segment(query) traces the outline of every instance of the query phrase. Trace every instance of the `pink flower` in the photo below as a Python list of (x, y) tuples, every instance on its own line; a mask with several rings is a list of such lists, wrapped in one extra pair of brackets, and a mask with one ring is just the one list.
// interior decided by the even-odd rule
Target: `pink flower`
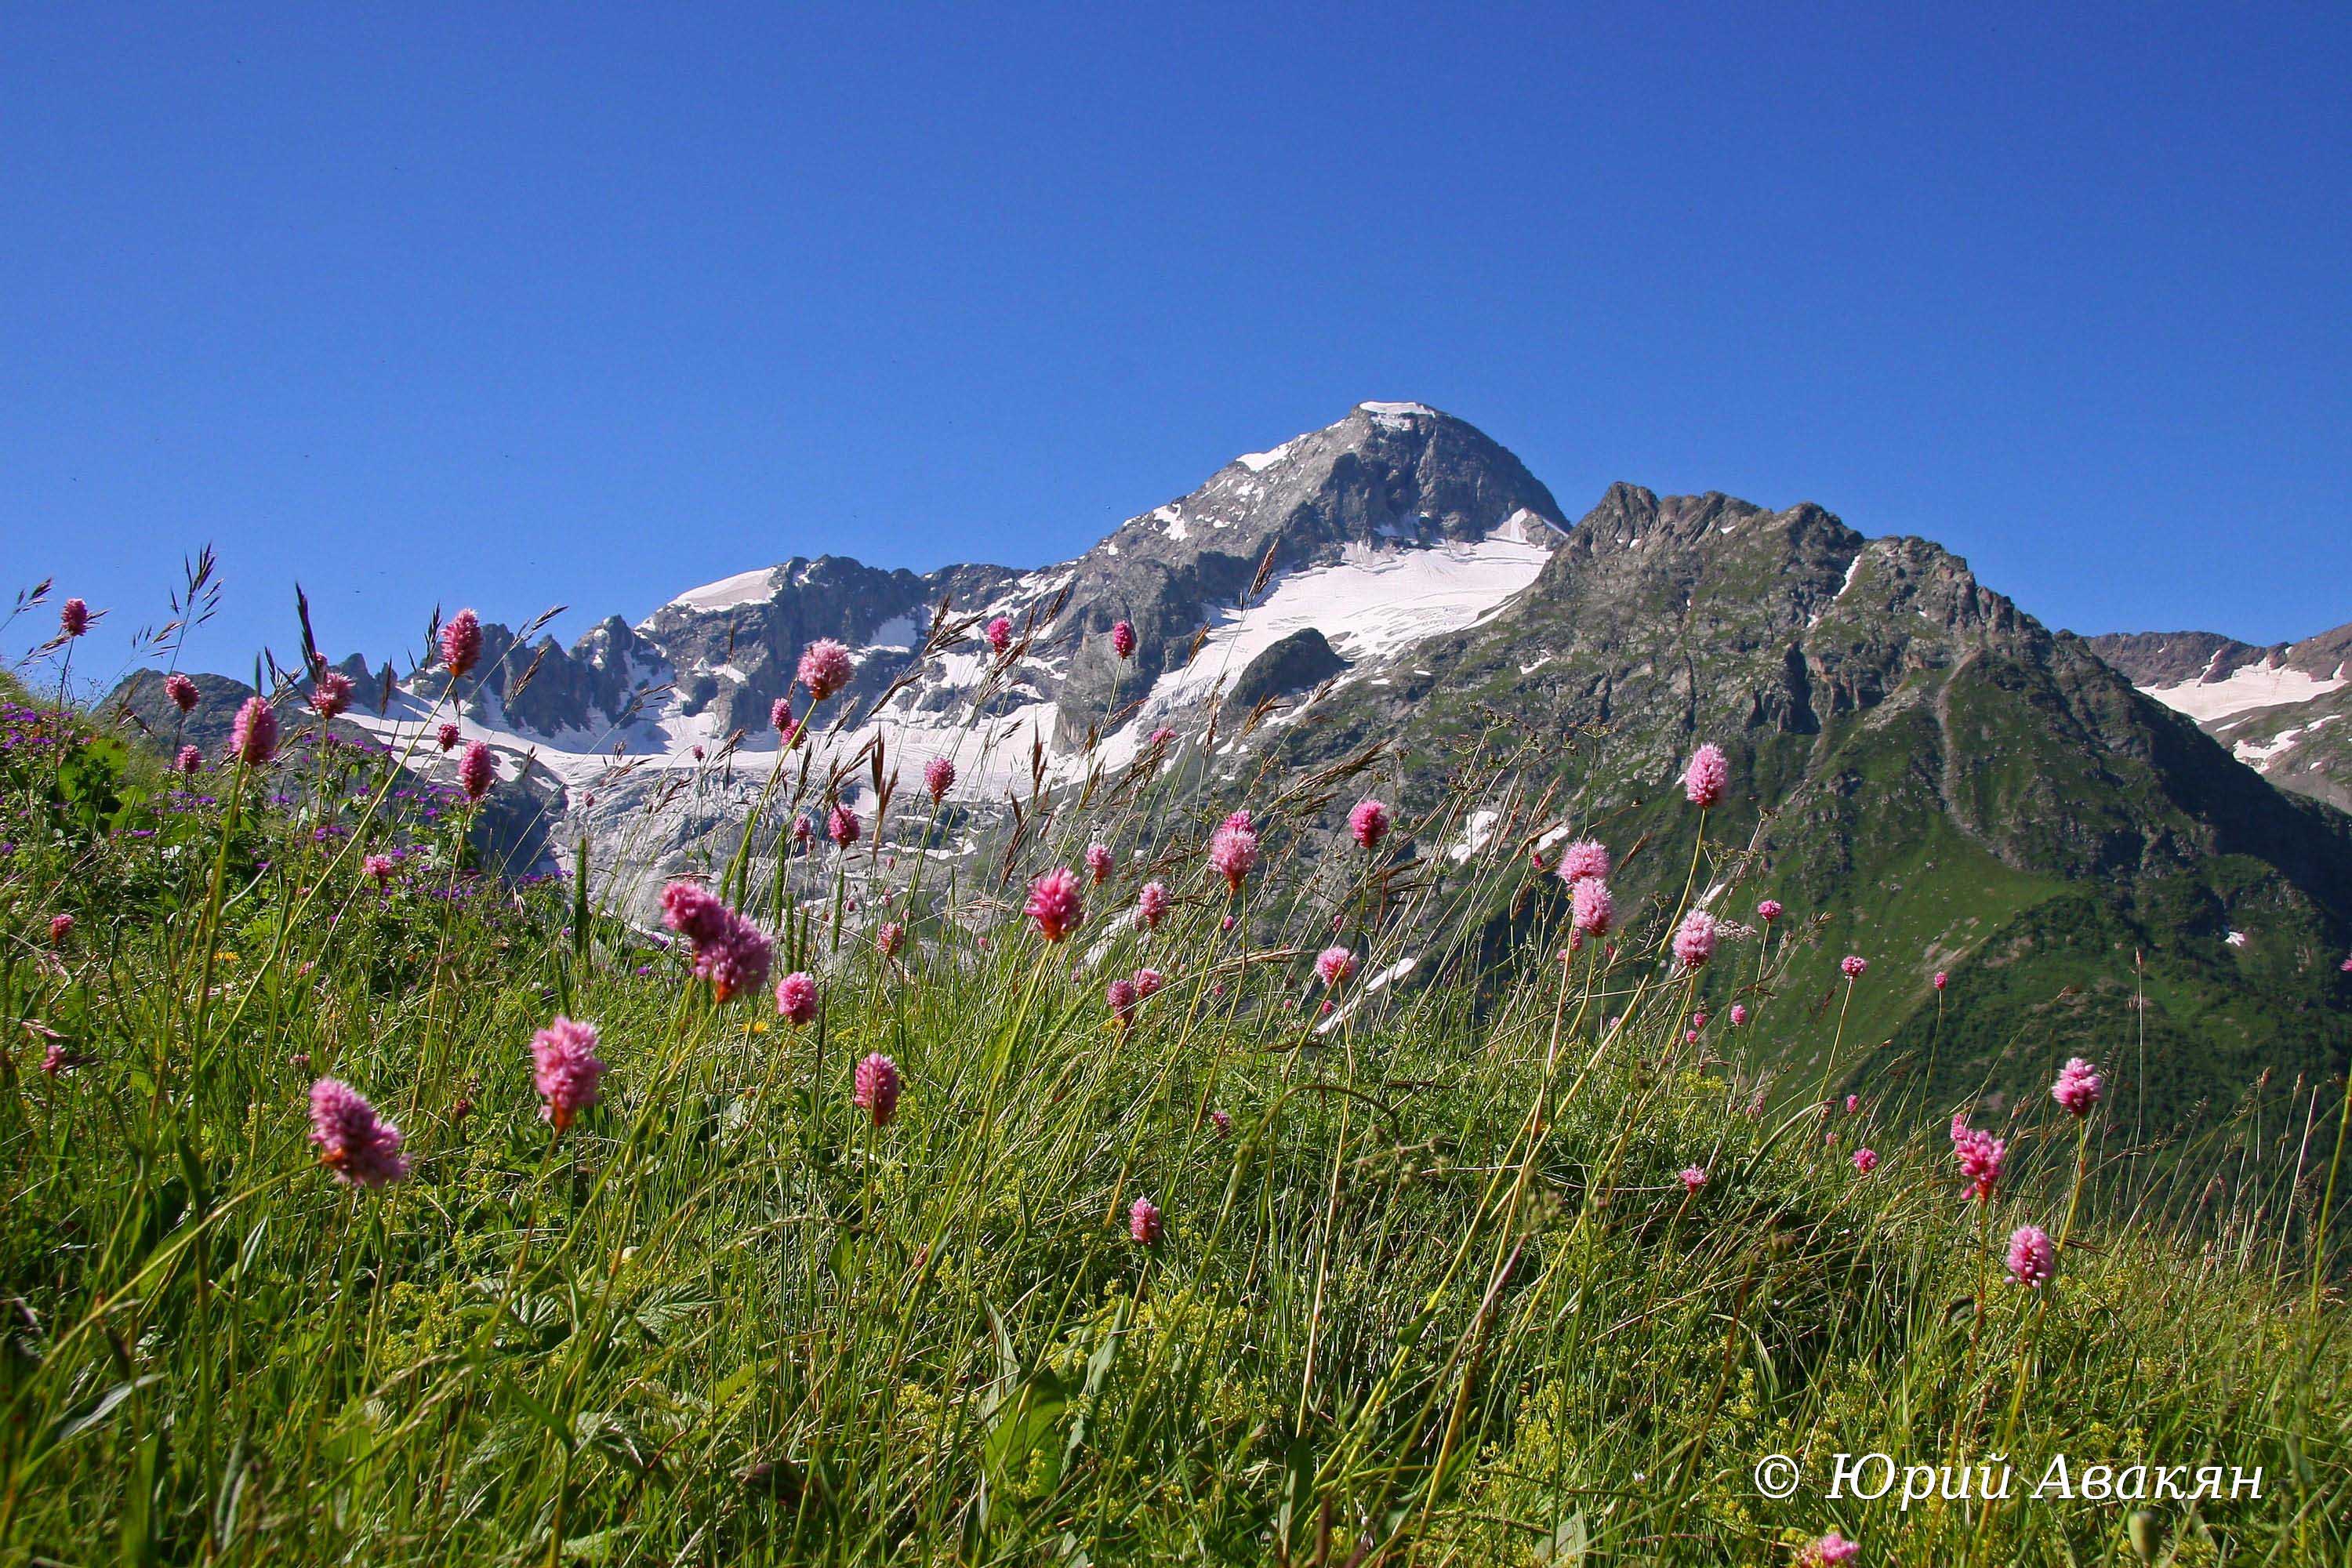
[(1110, 633), (1110, 640), (1116, 656), (1123, 660), (1131, 657), (1137, 643), (1136, 632), (1130, 623), (1122, 620), (1114, 624)]
[(397, 862), (391, 856), (382, 853), (367, 855), (362, 860), (362, 868), (363, 874), (373, 879), (381, 887), (387, 882), (397, 868)]
[(1359, 961), (1349, 948), (1335, 945), (1321, 951), (1315, 963), (1316, 973), (1327, 989), (1335, 989), (1350, 978), (1357, 970)]
[(805, 813), (796, 816), (793, 830), (794, 845), (805, 847), (813, 838), (814, 830), (811, 818)]
[(1131, 1206), (1129, 1213), (1129, 1232), (1133, 1240), (1147, 1247), (1156, 1245), (1162, 1234), (1161, 1211), (1147, 1198), (1138, 1197)]
[(163, 689), (167, 697), (183, 715), (191, 712), (199, 703), (200, 694), (195, 683), (185, 674), (174, 672), (164, 678)]
[(78, 597), (65, 599), (60, 608), (60, 626), (62, 635), (68, 638), (77, 638), (85, 634), (90, 622), (90, 614), (85, 601)]
[(1163, 884), (1156, 880), (1145, 884), (1139, 892), (1137, 903), (1137, 917), (1147, 930), (1155, 929), (1164, 917), (1171, 904), (1171, 896)]
[(1213, 868), (1225, 879), (1230, 892), (1238, 892), (1243, 880), (1256, 865), (1259, 855), (1259, 840), (1248, 811), (1234, 813), (1213, 835), (1207, 857)]
[(1678, 1173), (1678, 1178), (1687, 1194), (1696, 1194), (1706, 1184), (1708, 1173), (1703, 1168), (1695, 1165), (1685, 1168)]
[(901, 1077), (891, 1057), (876, 1052), (860, 1060), (854, 1074), (853, 1104), (867, 1112), (873, 1127), (886, 1127), (894, 1118), (902, 1089)]
[(692, 882), (674, 881), (666, 887), (661, 896), (665, 923), (688, 940), (693, 951), (692, 973), (711, 984), (716, 999), (722, 1004), (738, 994), (763, 986), (772, 963), (772, 941), (707, 889)]
[(403, 1135), (394, 1124), (381, 1120), (368, 1100), (348, 1084), (332, 1078), (321, 1078), (312, 1087), (309, 1100), (312, 1127), (310, 1141), (320, 1149), (320, 1160), (340, 1181), (361, 1187), (376, 1187), (403, 1181), (409, 1174), (410, 1162), (402, 1152)]
[(2086, 1117), (2104, 1096), (2104, 1080), (2087, 1059), (2077, 1057), (2069, 1059), (2061, 1069), (2051, 1089), (2052, 1099), (2076, 1118)]
[(61, 947), (70, 934), (76, 922), (72, 914), (59, 913), (50, 917), (48, 923), (48, 938), (51, 947)]
[(486, 742), (475, 742), (467, 746), (458, 764), (457, 780), (469, 800), (478, 802), (488, 793), (499, 774), (493, 753)]
[(1709, 1016), (1703, 1010), (1693, 1013), (1691, 1021), (1693, 1028), (1704, 1028), (1707, 1023)]
[(310, 699), (310, 706), (321, 719), (332, 721), (349, 708), (354, 687), (351, 678), (331, 669), (320, 673), (315, 679)]
[(1110, 981), (1106, 993), (1106, 1001), (1118, 1024), (1123, 1028), (1131, 1025), (1140, 998), (1137, 988), (1131, 980), (1121, 978)]
[(2006, 1142), (1983, 1131), (1969, 1128), (1962, 1114), (1955, 1113), (1949, 1131), (1955, 1156), (1969, 1184), (1967, 1195), (1977, 1202), (1989, 1199), (2000, 1176), (2006, 1153)]
[(836, 847), (845, 849), (858, 841), (862, 830), (859, 818), (846, 805), (835, 804), (828, 813), (826, 824), (827, 836)]
[(1735, 1004), (1729, 1010), (1727, 1017), (1733, 1026), (1744, 1026), (1750, 1016), (1748, 1010), (1744, 1004)]
[(1850, 954), (1842, 959), (1840, 966), (1842, 973), (1851, 982), (1859, 978), (1867, 968), (1867, 961), (1858, 954)]
[(1139, 998), (1147, 999), (1162, 988), (1166, 978), (1159, 972), (1147, 966), (1135, 971), (1132, 979)]
[(770, 718), (772, 725), (778, 732), (787, 746), (796, 737), (797, 722), (793, 715), (790, 697), (779, 697), (772, 703)]
[(202, 753), (196, 746), (191, 744), (181, 746), (174, 762), (174, 771), (184, 775), (192, 776), (200, 772), (203, 766)]
[(440, 752), (446, 753), (455, 749), (461, 743), (462, 736), (459, 726), (454, 722), (444, 722), (437, 728), (436, 738)]
[(1717, 941), (1717, 923), (1713, 916), (1703, 910), (1693, 910), (1685, 919), (1675, 932), (1672, 942), (1673, 953), (1685, 971), (1695, 971), (1704, 966), (1715, 953)]
[(2040, 1226), (2028, 1226), (2018, 1228), (2011, 1236), (2007, 1257), (2007, 1270), (2014, 1280), (2030, 1288), (2038, 1288), (2050, 1279), (2054, 1271), (2055, 1249), (2050, 1237)]
[[(1175, 732), (1172, 728), (1163, 726), (1156, 729), (1149, 738), (1149, 743), (1155, 748), (1174, 739)], [(2352, 959), (2348, 959), (2347, 964), (2347, 969), (2352, 969)]]
[(1222, 916), (1220, 925), (1220, 932), (1229, 932), (1233, 931), (1237, 923), (1235, 916), (1229, 912)]
[(821, 701), (847, 685), (855, 674), (855, 663), (848, 648), (836, 639), (820, 638), (809, 644), (800, 657), (797, 668), (798, 679), (811, 693), (814, 700)]
[(775, 988), (775, 1000), (778, 1013), (794, 1026), (803, 1026), (814, 1020), (818, 1009), (819, 998), (818, 987), (813, 977), (804, 972), (795, 971), (782, 977)]
[(1596, 938), (1606, 933), (1613, 924), (1613, 900), (1607, 884), (1599, 878), (1587, 877), (1571, 883), (1571, 928), (1579, 938)]
[(935, 805), (940, 802), (957, 779), (957, 772), (952, 763), (945, 757), (940, 756), (929, 760), (925, 766), (924, 776), (926, 786)]
[(1571, 843), (1563, 853), (1558, 869), (1559, 878), (1572, 887), (1578, 881), (1589, 879), (1605, 880), (1612, 871), (1612, 858), (1606, 847), (1598, 840), (1583, 839)]
[(478, 660), (482, 650), (483, 634), (478, 617), (472, 608), (464, 608), (439, 628), (438, 644), (444, 663), (452, 680), (466, 675)]
[(1384, 803), (1369, 797), (1359, 802), (1350, 811), (1348, 821), (1350, 833), (1360, 847), (1369, 850), (1376, 847), (1391, 828), (1391, 815)]
[(984, 635), (987, 642), (992, 652), (1000, 656), (1005, 652), (1012, 640), (1013, 626), (1009, 617), (999, 616), (991, 620), (986, 626)]
[(1211, 1111), (1210, 1120), (1220, 1138), (1230, 1138), (1232, 1128), (1232, 1120), (1229, 1113), (1222, 1110)]
[(884, 921), (877, 932), (877, 947), (885, 958), (895, 957), (903, 947), (907, 939), (907, 929), (903, 924), (894, 921)]
[(1724, 752), (1711, 742), (1699, 746), (1687, 765), (1683, 781), (1686, 797), (1691, 804), (1705, 810), (1720, 804), (1728, 784), (1728, 767)]
[(1880, 1157), (1873, 1149), (1863, 1147), (1856, 1150), (1851, 1160), (1852, 1164), (1858, 1173), (1867, 1176), (1880, 1164)]
[(1860, 1098), (1858, 1094), (1849, 1094), (1846, 1098), (1844, 1104), (1844, 1110), (1849, 1116), (1858, 1113), (1860, 1103)]
[(1765, 899), (1757, 905), (1757, 914), (1768, 924), (1776, 921), (1783, 912), (1783, 907), (1780, 901), (1770, 899)]
[(531, 1041), (534, 1088), (545, 1102), (541, 1115), (559, 1133), (568, 1128), (579, 1113), (594, 1106), (600, 1099), (600, 1083), (607, 1065), (595, 1055), (600, 1037), (594, 1026), (559, 1016), (545, 1028), (536, 1033)]
[(1108, 879), (1113, 866), (1113, 855), (1108, 846), (1096, 843), (1089, 845), (1084, 853), (1083, 860), (1093, 883), (1098, 885)]
[(1932, 983), (1934, 989), (1940, 992), (1946, 989), (1948, 979), (1947, 973), (1942, 971), (1937, 971), (1933, 976)]
[(1798, 1560), (1802, 1568), (1838, 1568), (1856, 1556), (1860, 1550), (1859, 1544), (1847, 1540), (1834, 1530), (1804, 1547)]
[(1031, 882), (1024, 911), (1039, 936), (1048, 943), (1060, 942), (1083, 919), (1083, 904), (1077, 876), (1066, 868), (1055, 868), (1038, 876)]
[(232, 726), (231, 746), (232, 753), (251, 767), (268, 763), (277, 753), (279, 733), (278, 716), (264, 698), (257, 695), (246, 700), (239, 709)]

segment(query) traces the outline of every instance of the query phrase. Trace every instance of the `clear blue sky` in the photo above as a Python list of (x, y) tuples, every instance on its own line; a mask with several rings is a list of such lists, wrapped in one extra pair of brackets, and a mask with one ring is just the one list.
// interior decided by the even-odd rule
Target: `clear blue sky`
[(190, 547), (218, 542), (230, 597), (192, 663), (236, 669), (260, 639), (290, 649), (290, 581), (301, 576), (331, 652), (405, 647), (436, 601), (510, 622), (568, 601), (562, 632), (772, 559), (831, 550), (888, 564), (1055, 560), (1199, 481), (1226, 458), (1334, 420), (1360, 398), (1422, 399), (1473, 420), (1516, 450), (1577, 514), (1612, 479), (1826, 505), (1865, 531), (1933, 535), (2048, 622), (2086, 631), (2197, 626), (2269, 641), (2352, 621), (2352, 12), (2341, 5), (1890, 8), (1356, 5), (1314, 8), (480, 5), (16, 7), (0, 55), (0, 592), (47, 573), (115, 616), (83, 663), (111, 676)]

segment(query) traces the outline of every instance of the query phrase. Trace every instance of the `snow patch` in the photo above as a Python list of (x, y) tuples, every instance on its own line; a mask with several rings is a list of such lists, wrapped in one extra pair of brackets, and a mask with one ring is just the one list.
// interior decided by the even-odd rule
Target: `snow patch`
[(2319, 679), (2292, 667), (2263, 665), (2242, 666), (2219, 680), (2205, 679), (2166, 686), (2140, 688), (2145, 694), (2198, 721), (2204, 722), (2255, 710), (2305, 701), (2340, 689), (2347, 683), (2343, 679)]
[(1266, 451), (1241, 455), (1234, 461), (1257, 474), (1285, 459), (1298, 437), (1294, 438)]
[(772, 578), (781, 568), (771, 566), (740, 574), (695, 588), (671, 600), (663, 607), (713, 612), (771, 599), (774, 592)]

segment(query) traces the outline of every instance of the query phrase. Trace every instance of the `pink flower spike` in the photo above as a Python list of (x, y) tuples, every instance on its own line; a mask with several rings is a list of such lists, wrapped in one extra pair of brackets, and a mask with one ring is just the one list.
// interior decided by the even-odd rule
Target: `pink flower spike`
[(1139, 997), (1147, 999), (1162, 988), (1166, 978), (1158, 971), (1145, 966), (1135, 971), (1132, 979)]
[(1869, 1147), (1857, 1148), (1850, 1162), (1857, 1173), (1865, 1176), (1871, 1173), (1880, 1163), (1880, 1156)]
[(879, 927), (877, 935), (877, 948), (886, 959), (895, 957), (904, 946), (907, 939), (907, 928), (899, 922), (885, 921)]
[(493, 753), (486, 742), (475, 742), (467, 746), (458, 764), (458, 782), (470, 801), (478, 802), (488, 794), (498, 777), (498, 770)]
[(1596, 839), (1582, 839), (1572, 843), (1563, 851), (1557, 873), (1562, 881), (1572, 888), (1578, 881), (1588, 879), (1605, 880), (1612, 871), (1612, 858), (1606, 847)]
[(1230, 1138), (1232, 1130), (1232, 1120), (1229, 1113), (1222, 1110), (1211, 1111), (1210, 1120), (1220, 1138)]
[(261, 766), (275, 758), (278, 746), (279, 724), (277, 715), (264, 698), (257, 695), (246, 700), (239, 709), (232, 726), (231, 749), (233, 753), (248, 766)]
[(1224, 878), (1230, 893), (1238, 893), (1243, 880), (1257, 863), (1260, 848), (1258, 837), (1248, 812), (1235, 812), (1213, 836), (1207, 856), (1213, 868)]
[(1687, 1194), (1696, 1194), (1706, 1183), (1709, 1174), (1704, 1168), (1694, 1165), (1685, 1168), (1678, 1173), (1678, 1178)]
[(1113, 866), (1113, 854), (1108, 846), (1098, 843), (1089, 845), (1084, 853), (1083, 859), (1092, 882), (1097, 886), (1108, 879)]
[(2104, 1079), (2088, 1060), (2079, 1057), (2069, 1059), (2062, 1068), (2051, 1090), (2052, 1099), (2071, 1114), (2078, 1118), (2086, 1117), (2104, 1096)]
[(787, 746), (795, 739), (798, 724), (793, 715), (790, 697), (777, 698), (772, 704), (770, 715), (771, 722)]
[(599, 1100), (601, 1080), (607, 1065), (595, 1055), (600, 1037), (594, 1026), (559, 1016), (532, 1037), (533, 1086), (545, 1102), (541, 1116), (559, 1132), (568, 1129), (580, 1112), (594, 1106)]
[(1860, 1098), (1858, 1094), (1849, 1094), (1846, 1098), (1844, 1104), (1844, 1110), (1849, 1116), (1858, 1113), (1860, 1106)]
[(1750, 1016), (1748, 1010), (1744, 1004), (1735, 1004), (1729, 1010), (1727, 1016), (1731, 1026), (1745, 1026)]
[(60, 608), (60, 634), (67, 638), (78, 638), (87, 632), (91, 617), (85, 600), (78, 597), (69, 597), (64, 601)]
[(804, 1026), (814, 1020), (818, 1010), (819, 994), (815, 981), (805, 972), (796, 971), (784, 976), (776, 985), (775, 999), (778, 1014), (794, 1027)]
[(887, 1126), (894, 1118), (902, 1089), (900, 1075), (892, 1058), (876, 1052), (861, 1060), (854, 1074), (853, 1104), (866, 1111), (874, 1128)]
[(1776, 921), (1783, 912), (1783, 906), (1777, 900), (1766, 898), (1757, 905), (1757, 912), (1760, 919), (1769, 924)]
[(1131, 1206), (1129, 1218), (1129, 1232), (1133, 1240), (1147, 1247), (1156, 1245), (1162, 1233), (1161, 1211), (1147, 1198), (1138, 1197)]
[(349, 709), (355, 685), (350, 678), (329, 668), (315, 678), (310, 701), (312, 710), (323, 720), (331, 721)]
[(371, 854), (364, 858), (362, 864), (362, 872), (381, 888), (387, 882), (397, 868), (397, 863), (391, 856), (383, 854)]
[(1066, 868), (1055, 868), (1035, 878), (1030, 885), (1024, 913), (1040, 937), (1049, 943), (1057, 943), (1077, 927), (1083, 918), (1083, 901), (1076, 875)]
[(828, 812), (826, 822), (827, 837), (837, 847), (845, 850), (859, 840), (863, 826), (856, 814), (845, 805), (836, 804)]
[(1693, 910), (1685, 918), (1674, 935), (1672, 946), (1675, 956), (1685, 972), (1694, 972), (1705, 965), (1714, 954), (1717, 942), (1717, 923), (1713, 916), (1703, 910)]
[(1171, 896), (1163, 884), (1156, 880), (1145, 884), (1139, 892), (1137, 903), (1137, 917), (1147, 931), (1156, 929), (1171, 906)]
[(470, 608), (464, 608), (439, 628), (438, 644), (444, 664), (452, 680), (461, 678), (469, 672), (479, 659), (483, 644), (483, 632), (478, 615)]
[(1352, 976), (1358, 968), (1358, 960), (1349, 948), (1335, 945), (1323, 950), (1315, 962), (1316, 973), (1327, 989), (1336, 989)]
[(1948, 973), (1938, 970), (1934, 975), (1932, 981), (1933, 988), (1938, 992), (1946, 990), (1948, 980)]
[(72, 914), (59, 913), (50, 917), (47, 929), (49, 944), (52, 948), (62, 947), (77, 923)]
[(1229, 912), (1221, 917), (1220, 932), (1229, 932), (1233, 931), (1237, 923), (1235, 916)]
[(2006, 1152), (2005, 1142), (1983, 1131), (1969, 1128), (1962, 1114), (1955, 1113), (1949, 1131), (1956, 1158), (1969, 1184), (1966, 1196), (1975, 1201), (1988, 1201), (2001, 1173)]
[(174, 761), (174, 772), (184, 775), (192, 776), (200, 772), (203, 766), (203, 757), (198, 748), (191, 744), (182, 746)]
[(320, 1150), (320, 1160), (341, 1183), (370, 1188), (399, 1183), (409, 1174), (410, 1162), (402, 1152), (403, 1135), (396, 1126), (381, 1119), (368, 1100), (348, 1084), (333, 1078), (321, 1078), (310, 1089), (311, 1142)]
[(1389, 809), (1378, 799), (1368, 797), (1359, 802), (1351, 810), (1348, 819), (1349, 831), (1359, 846), (1367, 850), (1374, 849), (1390, 831), (1391, 824)]
[(1728, 766), (1724, 752), (1711, 742), (1699, 746), (1687, 765), (1683, 781), (1686, 797), (1691, 804), (1704, 809), (1710, 809), (1721, 802), (1728, 784)]
[(1859, 1544), (1847, 1540), (1835, 1531), (1832, 1531), (1804, 1548), (1798, 1560), (1802, 1568), (1838, 1568), (1853, 1560), (1860, 1552)]
[(2040, 1226), (2025, 1226), (2013, 1232), (2007, 1254), (2007, 1270), (2015, 1282), (2032, 1288), (2038, 1288), (2051, 1279), (2054, 1271), (2055, 1249), (2051, 1238)]
[(1115, 653), (1119, 659), (1126, 660), (1131, 657), (1137, 645), (1137, 637), (1132, 625), (1124, 619), (1116, 623), (1111, 629), (1110, 639)]
[(165, 677), (163, 687), (166, 696), (182, 714), (190, 713), (198, 704), (201, 696), (195, 683), (185, 674), (174, 672)]
[(1867, 961), (1858, 954), (1849, 954), (1841, 960), (1840, 968), (1843, 974), (1851, 982), (1858, 979), (1867, 969)]
[(1137, 988), (1131, 980), (1122, 978), (1110, 981), (1106, 993), (1107, 1004), (1116, 1021), (1122, 1029), (1131, 1026), (1140, 999)]
[(820, 702), (846, 686), (855, 674), (855, 662), (846, 646), (834, 638), (819, 638), (809, 644), (800, 657), (796, 672), (799, 682), (810, 691), (814, 700)]
[(1013, 627), (1010, 618), (1000, 615), (988, 622), (984, 633), (987, 643), (993, 653), (1001, 656), (1006, 651), (1012, 640)]
[(439, 751), (445, 754), (456, 749), (461, 743), (462, 734), (459, 726), (454, 722), (444, 722), (437, 727), (436, 737)]
[(1613, 900), (1606, 883), (1599, 878), (1587, 877), (1571, 883), (1571, 929), (1580, 938), (1597, 938), (1610, 931), (1613, 922)]
[(924, 768), (925, 784), (935, 805), (940, 802), (956, 779), (957, 772), (953, 763), (945, 757), (932, 757)]

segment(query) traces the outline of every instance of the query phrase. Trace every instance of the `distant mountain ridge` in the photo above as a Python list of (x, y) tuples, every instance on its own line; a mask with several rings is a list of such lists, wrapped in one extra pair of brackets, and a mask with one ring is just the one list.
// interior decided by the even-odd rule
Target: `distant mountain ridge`
[(2352, 623), (2312, 637), (2264, 647), (2209, 633), (2110, 634), (2088, 639), (2091, 647), (2147, 694), (2187, 715), (2278, 785), (2352, 811)]

